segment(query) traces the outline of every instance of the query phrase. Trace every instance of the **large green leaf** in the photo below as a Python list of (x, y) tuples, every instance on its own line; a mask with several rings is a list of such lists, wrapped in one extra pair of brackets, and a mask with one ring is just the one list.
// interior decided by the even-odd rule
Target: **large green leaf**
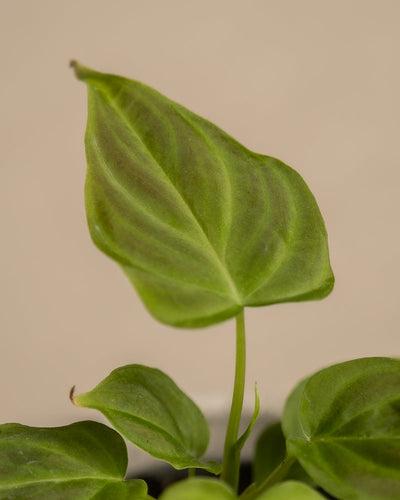
[(224, 482), (214, 479), (200, 477), (185, 480), (176, 483), (171, 486), (160, 496), (159, 500), (238, 500), (238, 498), (228, 486)]
[(398, 500), (400, 496), (400, 360), (386, 358), (365, 358), (335, 365), (321, 371), (300, 383), (288, 398), (283, 417), (283, 430), (286, 437), (289, 454), (296, 457), (308, 473), (317, 483), (334, 496), (342, 500)]
[(4, 424), (0, 426), (0, 499), (15, 500), (29, 499), (36, 500), (147, 500), (147, 486), (142, 480), (123, 481), (127, 466), (126, 446), (120, 435), (106, 426), (95, 422), (79, 422), (65, 427), (45, 428), (37, 428), (16, 424)]
[(141, 83), (116, 76), (93, 71), (73, 62), (78, 79), (87, 82), (89, 104), (86, 144), (88, 168), (86, 184), (86, 207), (90, 233), (96, 245), (119, 263), (135, 287), (150, 312), (159, 320), (170, 325), (193, 327), (205, 326), (237, 315), (246, 306), (258, 306), (280, 302), (318, 299), (327, 295), (333, 287), (333, 276), (330, 268), (325, 227), (315, 199), (300, 176), (293, 170), (278, 160), (249, 151), (217, 127)]
[(79, 406), (94, 408), (102, 412), (121, 434), (154, 457), (168, 462), (178, 469), (193, 467), (203, 468), (217, 474), (220, 470), (220, 465), (214, 462), (203, 462), (199, 460), (206, 450), (209, 440), (209, 428), (204, 416), (194, 402), (180, 390), (170, 378), (159, 370), (139, 365), (128, 365), (115, 370), (91, 391), (74, 397), (74, 402)]

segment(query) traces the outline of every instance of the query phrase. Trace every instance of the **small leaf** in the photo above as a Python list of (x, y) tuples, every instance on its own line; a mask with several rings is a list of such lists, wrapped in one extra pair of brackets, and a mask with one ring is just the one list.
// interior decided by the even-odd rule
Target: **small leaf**
[(387, 358), (365, 358), (338, 364), (323, 370), (303, 381), (290, 395), (284, 411), (283, 428), (286, 437), (289, 454), (296, 457), (311, 477), (329, 493), (342, 500), (398, 500), (400, 496), (400, 360)]
[(255, 406), (253, 414), (251, 419), (246, 429), (240, 437), (235, 444), (235, 448), (241, 450), (249, 437), (250, 436), (259, 415), (260, 409), (260, 401), (258, 389), (257, 384), (255, 384)]
[(102, 490), (93, 497), (89, 498), (91, 500), (151, 500), (151, 497), (147, 495), (147, 486), (144, 481), (136, 479), (130, 479), (122, 482), (111, 484), (106, 485)]
[(329, 262), (326, 230), (315, 199), (303, 180), (295, 171), (278, 160), (249, 151), (217, 127), (141, 83), (117, 76), (96, 72), (73, 62), (77, 77), (87, 83), (89, 104), (87, 130), (85, 139), (88, 168), (86, 182), (86, 208), (89, 228), (94, 243), (104, 252), (119, 263), (153, 316), (167, 324), (186, 327), (206, 326), (235, 316), (246, 306), (259, 306), (281, 302), (320, 299), (331, 292), (334, 280)]
[(128, 365), (115, 370), (96, 387), (91, 391), (77, 396), (73, 399), (77, 405), (96, 409), (102, 412), (117, 430), (130, 441), (156, 458), (166, 461), (178, 469), (193, 467), (203, 468), (215, 474), (220, 473), (220, 465), (214, 462), (203, 462), (199, 460), (206, 450), (209, 440), (208, 424), (200, 410), (190, 398), (183, 393), (169, 377), (159, 370), (139, 365)]
[(205, 478), (193, 478), (178, 482), (169, 487), (160, 497), (159, 500), (238, 500), (238, 498), (228, 486), (223, 482), (215, 479)]
[[(258, 485), (268, 478), (273, 471), (282, 463), (286, 456), (286, 444), (280, 421), (266, 427), (257, 440), (255, 454), (253, 464), (253, 479)], [(307, 474), (297, 461), (291, 467), (285, 478), (295, 480), (314, 486), (314, 482)]]
[[(120, 435), (105, 425), (90, 421), (76, 423), (65, 427), (45, 428), (37, 428), (16, 424), (4, 424), (0, 426), (0, 498), (11, 500), (29, 499), (34, 500), (112, 500), (145, 500), (147, 496), (147, 486), (142, 480), (124, 481), (127, 465), (127, 455), (126, 446)], [(108, 493), (111, 487), (113, 494), (112, 498)]]
[(274, 486), (270, 489), (258, 496), (253, 499), (255, 500), (324, 500), (324, 497), (307, 485), (303, 483), (295, 481), (287, 481)]

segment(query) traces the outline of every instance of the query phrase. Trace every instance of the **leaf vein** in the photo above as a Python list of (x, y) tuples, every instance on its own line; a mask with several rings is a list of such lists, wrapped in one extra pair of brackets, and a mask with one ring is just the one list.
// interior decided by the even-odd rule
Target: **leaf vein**
[[(217, 263), (222, 275), (223, 275), (232, 294), (237, 303), (241, 304), (242, 301), (235, 284), (228, 270), (224, 265), (214, 246), (200, 223), (197, 219), (193, 211), (188, 203), (163, 168), (156, 159), (144, 140), (135, 129), (134, 129), (124, 111), (120, 108), (116, 98), (110, 98), (111, 105), (115, 108), (114, 109), (121, 118), (127, 127), (139, 140), (145, 148), (149, 155), (154, 161), (169, 182), (174, 191), (185, 207), (193, 222), (198, 228), (204, 240), (209, 247), (216, 263)], [(150, 103), (148, 103), (149, 107), (152, 107)]]

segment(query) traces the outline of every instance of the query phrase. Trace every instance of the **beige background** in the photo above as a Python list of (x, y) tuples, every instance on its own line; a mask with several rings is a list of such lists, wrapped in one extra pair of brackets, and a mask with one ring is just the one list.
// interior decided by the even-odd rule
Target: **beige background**
[(246, 0), (152, 0), (69, 0), (0, 0), (0, 125), (1, 129), (0, 200), (1, 234), (0, 261), (0, 395), (0, 422), (15, 421), (32, 425), (59, 425), (95, 416), (94, 412), (73, 408), (67, 397), (70, 386), (77, 383), (78, 392), (89, 389), (118, 365), (136, 362), (164, 369), (210, 413), (228, 405), (232, 386), (234, 321), (200, 331), (173, 330), (151, 319), (118, 267), (96, 250), (89, 238), (84, 215), (83, 188), (85, 169), (83, 138), (86, 116), (85, 86), (75, 80), (67, 62), (72, 57), (93, 68), (141, 80), (218, 124), (249, 148), (282, 159), (301, 173), (317, 197), (328, 228), (332, 262), (337, 281), (333, 294), (323, 302), (282, 305), (248, 310), (248, 405), (253, 401), (252, 384), (258, 381), (264, 412), (280, 413), (285, 396), (299, 378), (326, 364), (360, 356), (400, 354), (399, 321), (399, 230), (400, 2), (396, 0)]

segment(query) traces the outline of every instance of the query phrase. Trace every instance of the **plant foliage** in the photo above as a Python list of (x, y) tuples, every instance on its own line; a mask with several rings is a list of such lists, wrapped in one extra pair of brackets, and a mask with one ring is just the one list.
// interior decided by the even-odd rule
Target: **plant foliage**
[(130, 441), (154, 457), (166, 461), (178, 469), (192, 467), (205, 469), (217, 474), (221, 471), (219, 464), (212, 462), (203, 462), (199, 460), (206, 450), (209, 440), (209, 431), (207, 422), (200, 410), (190, 398), (183, 393), (169, 377), (159, 370), (139, 365), (129, 365), (115, 370), (93, 390), (74, 398), (74, 402), (79, 406), (94, 408), (102, 412), (117, 430)]
[[(323, 500), (322, 489), (340, 500), (400, 500), (400, 360), (388, 358), (364, 358), (334, 365), (304, 379), (289, 396), (280, 422), (266, 428), (258, 440), (255, 454), (253, 483), (238, 495), (239, 454), (260, 412), (257, 388), (254, 414), (242, 436), (238, 435), (245, 381), (245, 344), (244, 307), (323, 298), (332, 290), (334, 280), (330, 265), (325, 226), (314, 197), (298, 173), (278, 160), (249, 151), (219, 128), (139, 82), (90, 70), (74, 62), (75, 75), (87, 84), (89, 104), (86, 144), (88, 167), (86, 183), (86, 207), (90, 232), (96, 245), (121, 266), (152, 315), (166, 324), (184, 327), (202, 327), (236, 316), (236, 366), (232, 406), (227, 428), (221, 478), (190, 477), (167, 488), (159, 498), (163, 500)], [(116, 430), (95, 422), (79, 422), (65, 427), (35, 428), (12, 423), (0, 425), (0, 500), (152, 500), (144, 480), (126, 480), (127, 454), (124, 437), (153, 456), (180, 469), (204, 469), (217, 476), (221, 471), (220, 464), (203, 459), (209, 440), (208, 423), (198, 407), (167, 375), (156, 369), (134, 364), (116, 369), (93, 389), (72, 398), (75, 405), (100, 410)]]
[(145, 500), (147, 496), (147, 487), (143, 480), (124, 481), (128, 462), (125, 443), (119, 434), (103, 424), (89, 421), (83, 421), (63, 427), (49, 428), (37, 428), (16, 424), (4, 424), (0, 426), (0, 499), (15, 500), (27, 499), (32, 500), (90, 500)]
[(287, 441), (288, 453), (296, 457), (315, 482), (340, 499), (378, 500), (395, 500), (400, 498), (400, 360), (385, 358), (364, 358), (335, 365), (319, 372), (299, 384), (289, 397), (283, 414), (283, 428)]
[(88, 87), (88, 121), (85, 141), (88, 166), (86, 185), (86, 205), (89, 228), (94, 242), (103, 251), (118, 262), (135, 287), (150, 312), (161, 321), (174, 326), (197, 327), (212, 324), (237, 315), (246, 306), (258, 306), (280, 302), (323, 298), (332, 290), (333, 278), (329, 262), (326, 231), (320, 212), (313, 196), (299, 174), (278, 160), (251, 152), (214, 125), (141, 83), (117, 76), (96, 72), (74, 63), (76, 74)]

